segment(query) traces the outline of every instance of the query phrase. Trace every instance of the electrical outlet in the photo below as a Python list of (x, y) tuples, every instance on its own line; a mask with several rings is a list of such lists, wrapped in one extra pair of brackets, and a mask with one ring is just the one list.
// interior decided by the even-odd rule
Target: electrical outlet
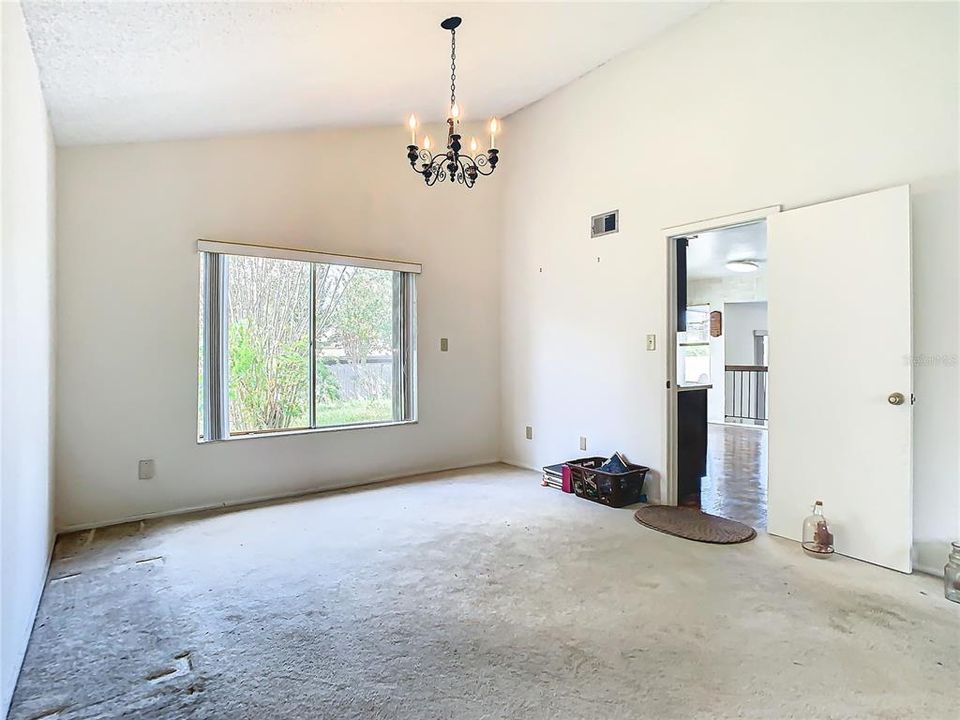
[(138, 466), (138, 476), (140, 480), (146, 480), (153, 479), (155, 475), (155, 461), (152, 459), (147, 459), (143, 460), (140, 460)]
[(648, 334), (646, 337), (646, 351), (656, 351), (656, 334)]
[(525, 436), (527, 440), (532, 440), (533, 438), (533, 430), (532, 426), (527, 425), (525, 429)]
[(441, 338), (440, 341), (440, 351), (443, 352), (447, 352), (448, 350), (448, 338)]
[(582, 451), (586, 451), (587, 449), (587, 438), (581, 435), (580, 440), (580, 450)]

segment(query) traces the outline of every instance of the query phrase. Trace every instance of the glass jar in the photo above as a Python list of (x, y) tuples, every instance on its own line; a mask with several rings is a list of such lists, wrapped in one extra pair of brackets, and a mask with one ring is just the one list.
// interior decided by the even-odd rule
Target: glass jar
[(948, 557), (948, 561), (944, 568), (944, 575), (945, 597), (949, 600), (960, 603), (960, 541), (952, 543), (952, 548)]
[(834, 538), (827, 521), (823, 514), (823, 501), (817, 500), (814, 505), (811, 515), (804, 519), (802, 535), (802, 545), (804, 552), (814, 557), (823, 558), (831, 556), (834, 552)]

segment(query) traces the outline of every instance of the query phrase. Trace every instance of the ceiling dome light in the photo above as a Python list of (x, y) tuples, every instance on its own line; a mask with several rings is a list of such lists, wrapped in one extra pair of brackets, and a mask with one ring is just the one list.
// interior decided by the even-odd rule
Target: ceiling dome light
[(726, 263), (725, 266), (729, 271), (740, 273), (750, 273), (755, 272), (759, 269), (759, 265), (757, 262), (749, 260), (740, 260), (736, 261), (731, 261)]

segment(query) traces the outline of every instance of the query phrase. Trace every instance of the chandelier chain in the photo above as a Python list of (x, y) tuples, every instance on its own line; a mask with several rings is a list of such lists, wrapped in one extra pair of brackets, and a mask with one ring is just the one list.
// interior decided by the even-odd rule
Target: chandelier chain
[(451, 107), (455, 104), (456, 100), (455, 92), (456, 70), (456, 30), (452, 28), (451, 33), (451, 83), (450, 87), (451, 91)]

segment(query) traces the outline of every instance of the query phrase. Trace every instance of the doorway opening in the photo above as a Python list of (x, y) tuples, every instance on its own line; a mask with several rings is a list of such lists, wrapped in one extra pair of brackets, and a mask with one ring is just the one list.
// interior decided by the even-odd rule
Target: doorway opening
[(670, 444), (668, 456), (673, 458), (671, 482), (676, 504), (697, 507), (708, 513), (742, 522), (762, 532), (767, 528), (767, 463), (769, 354), (771, 343), (767, 322), (767, 253), (766, 216), (777, 209), (768, 209), (747, 217), (740, 216), (669, 230), (672, 308), (667, 342), (670, 352)]

